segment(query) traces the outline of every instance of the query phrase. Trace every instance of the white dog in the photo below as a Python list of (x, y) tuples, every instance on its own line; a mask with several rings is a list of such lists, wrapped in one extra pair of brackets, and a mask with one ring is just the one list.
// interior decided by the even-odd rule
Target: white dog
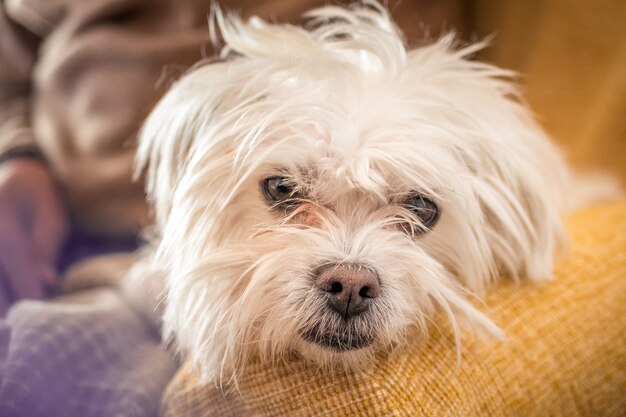
[(457, 48), (451, 35), (416, 50), (407, 50), (402, 35), (379, 4), (368, 2), (355, 8), (326, 7), (312, 11), (308, 28), (266, 23), (256, 17), (248, 21), (216, 11), (214, 18), (225, 42), (220, 61), (197, 66), (173, 86), (146, 122), (138, 152), (139, 170), (147, 174), (147, 190), (156, 214), (156, 235), (149, 261), (165, 278), (166, 307), (163, 317), (165, 332), (201, 371), (205, 381), (233, 377), (254, 354), (268, 361), (296, 353), (323, 366), (357, 366), (377, 351), (401, 344), (409, 332), (427, 330), (429, 318), (438, 308), (447, 315), (458, 341), (461, 324), (496, 335), (500, 330), (466, 299), (468, 294), (480, 294), (500, 274), (540, 281), (551, 277), (553, 254), (563, 241), (562, 211), (565, 169), (560, 156), (522, 103), (508, 71), (469, 59), (484, 43)]

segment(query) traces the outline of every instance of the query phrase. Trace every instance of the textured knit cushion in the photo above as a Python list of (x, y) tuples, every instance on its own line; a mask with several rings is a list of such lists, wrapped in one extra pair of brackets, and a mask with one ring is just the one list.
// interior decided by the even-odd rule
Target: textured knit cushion
[(576, 212), (568, 221), (571, 241), (570, 251), (558, 264), (554, 280), (542, 285), (504, 281), (490, 290), (484, 308), (508, 335), (508, 342), (483, 341), (465, 337), (461, 365), (457, 366), (455, 347), (448, 328), (442, 319), (426, 341), (415, 340), (406, 348), (396, 350), (360, 372), (347, 375), (327, 374), (298, 361), (279, 366), (257, 363), (239, 381), (239, 391), (233, 390), (226, 396), (212, 385), (201, 386), (188, 366), (183, 366), (166, 391), (163, 405), (167, 416), (339, 416), (476, 416), (480, 415), (509, 416), (624, 416), (626, 412), (626, 201)]

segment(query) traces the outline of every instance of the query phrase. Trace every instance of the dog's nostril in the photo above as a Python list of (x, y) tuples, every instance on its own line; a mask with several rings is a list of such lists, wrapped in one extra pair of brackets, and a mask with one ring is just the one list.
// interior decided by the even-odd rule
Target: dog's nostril
[(343, 288), (342, 284), (339, 282), (333, 282), (330, 287), (328, 291), (328, 292), (333, 293), (338, 293), (342, 292)]
[(369, 294), (370, 290), (370, 287), (368, 286), (363, 286), (359, 291), (359, 295), (364, 298), (374, 298)]

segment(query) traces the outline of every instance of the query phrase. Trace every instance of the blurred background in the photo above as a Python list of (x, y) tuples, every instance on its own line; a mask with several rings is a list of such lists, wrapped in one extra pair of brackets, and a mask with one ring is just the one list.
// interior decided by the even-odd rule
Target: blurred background
[(526, 97), (541, 124), (562, 147), (571, 163), (579, 169), (603, 170), (620, 178), (623, 184), (626, 179), (626, 2), (617, 0), (527, 0), (474, 0), (468, 10), (470, 25), (479, 37), (495, 34), (492, 46), (485, 53), (485, 57), (501, 66), (518, 71), (521, 75), (520, 81)]

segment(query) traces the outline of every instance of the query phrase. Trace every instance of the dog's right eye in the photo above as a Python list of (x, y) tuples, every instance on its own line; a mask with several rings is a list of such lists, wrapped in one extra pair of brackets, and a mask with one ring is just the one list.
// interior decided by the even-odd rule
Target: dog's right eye
[(432, 229), (439, 219), (440, 215), (440, 210), (434, 202), (423, 196), (418, 194), (410, 197), (405, 201), (404, 206), (416, 216), (420, 221), (425, 231)]
[(294, 197), (295, 191), (295, 183), (284, 177), (271, 177), (263, 180), (263, 191), (268, 201), (273, 204), (280, 203)]

